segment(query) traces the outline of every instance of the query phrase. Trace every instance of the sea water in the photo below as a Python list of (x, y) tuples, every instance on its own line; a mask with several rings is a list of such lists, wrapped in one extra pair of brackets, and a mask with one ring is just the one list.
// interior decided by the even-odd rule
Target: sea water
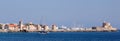
[(52, 32), (45, 34), (40, 33), (36, 32), (14, 32), (12, 33), (0, 33), (0, 41), (120, 41), (120, 32)]

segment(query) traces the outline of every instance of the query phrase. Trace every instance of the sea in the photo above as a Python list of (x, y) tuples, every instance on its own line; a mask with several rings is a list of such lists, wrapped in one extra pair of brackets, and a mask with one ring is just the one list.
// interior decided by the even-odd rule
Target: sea
[(0, 41), (120, 41), (120, 32), (119, 31), (117, 32), (50, 32), (46, 34), (42, 33), (34, 32), (12, 32), (0, 33)]

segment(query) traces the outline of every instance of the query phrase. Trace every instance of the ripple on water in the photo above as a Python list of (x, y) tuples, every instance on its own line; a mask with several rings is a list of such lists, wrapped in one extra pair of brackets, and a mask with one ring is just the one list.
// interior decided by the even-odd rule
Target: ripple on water
[(36, 33), (38, 32), (32, 33), (23, 33), (20, 32), (16, 33), (0, 33), (0, 41), (120, 41), (120, 37), (118, 36), (120, 36), (120, 32), (53, 32), (46, 34)]

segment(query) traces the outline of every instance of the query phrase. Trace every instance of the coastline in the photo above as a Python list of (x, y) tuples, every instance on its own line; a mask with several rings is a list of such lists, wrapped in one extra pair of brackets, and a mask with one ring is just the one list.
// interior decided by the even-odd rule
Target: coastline
[(0, 32), (114, 32), (118, 31), (118, 29), (111, 26), (112, 25), (108, 22), (104, 22), (103, 21), (102, 26), (97, 26), (88, 28), (82, 27), (68, 27), (64, 26), (58, 27), (58, 26), (54, 24), (50, 26), (41, 24), (33, 24), (32, 22), (25, 24), (21, 21), (23, 20), (21, 20), (20, 19), (19, 24), (12, 24), (14, 23), (6, 24), (0, 24)]
[(120, 31), (120, 30), (109, 30), (97, 31), (98, 30), (94, 31), (96, 30), (86, 31), (88, 30), (84, 31), (86, 30), (82, 31), (81, 30), (79, 31), (10, 31), (0, 30), (0, 32), (44, 32), (42, 33), (51, 32), (116, 32)]

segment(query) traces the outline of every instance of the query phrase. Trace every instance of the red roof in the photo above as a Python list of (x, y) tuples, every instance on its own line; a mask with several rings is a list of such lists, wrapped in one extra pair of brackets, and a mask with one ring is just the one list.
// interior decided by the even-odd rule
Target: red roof
[(12, 27), (16, 27), (18, 25), (14, 24), (10, 24), (7, 26)]

